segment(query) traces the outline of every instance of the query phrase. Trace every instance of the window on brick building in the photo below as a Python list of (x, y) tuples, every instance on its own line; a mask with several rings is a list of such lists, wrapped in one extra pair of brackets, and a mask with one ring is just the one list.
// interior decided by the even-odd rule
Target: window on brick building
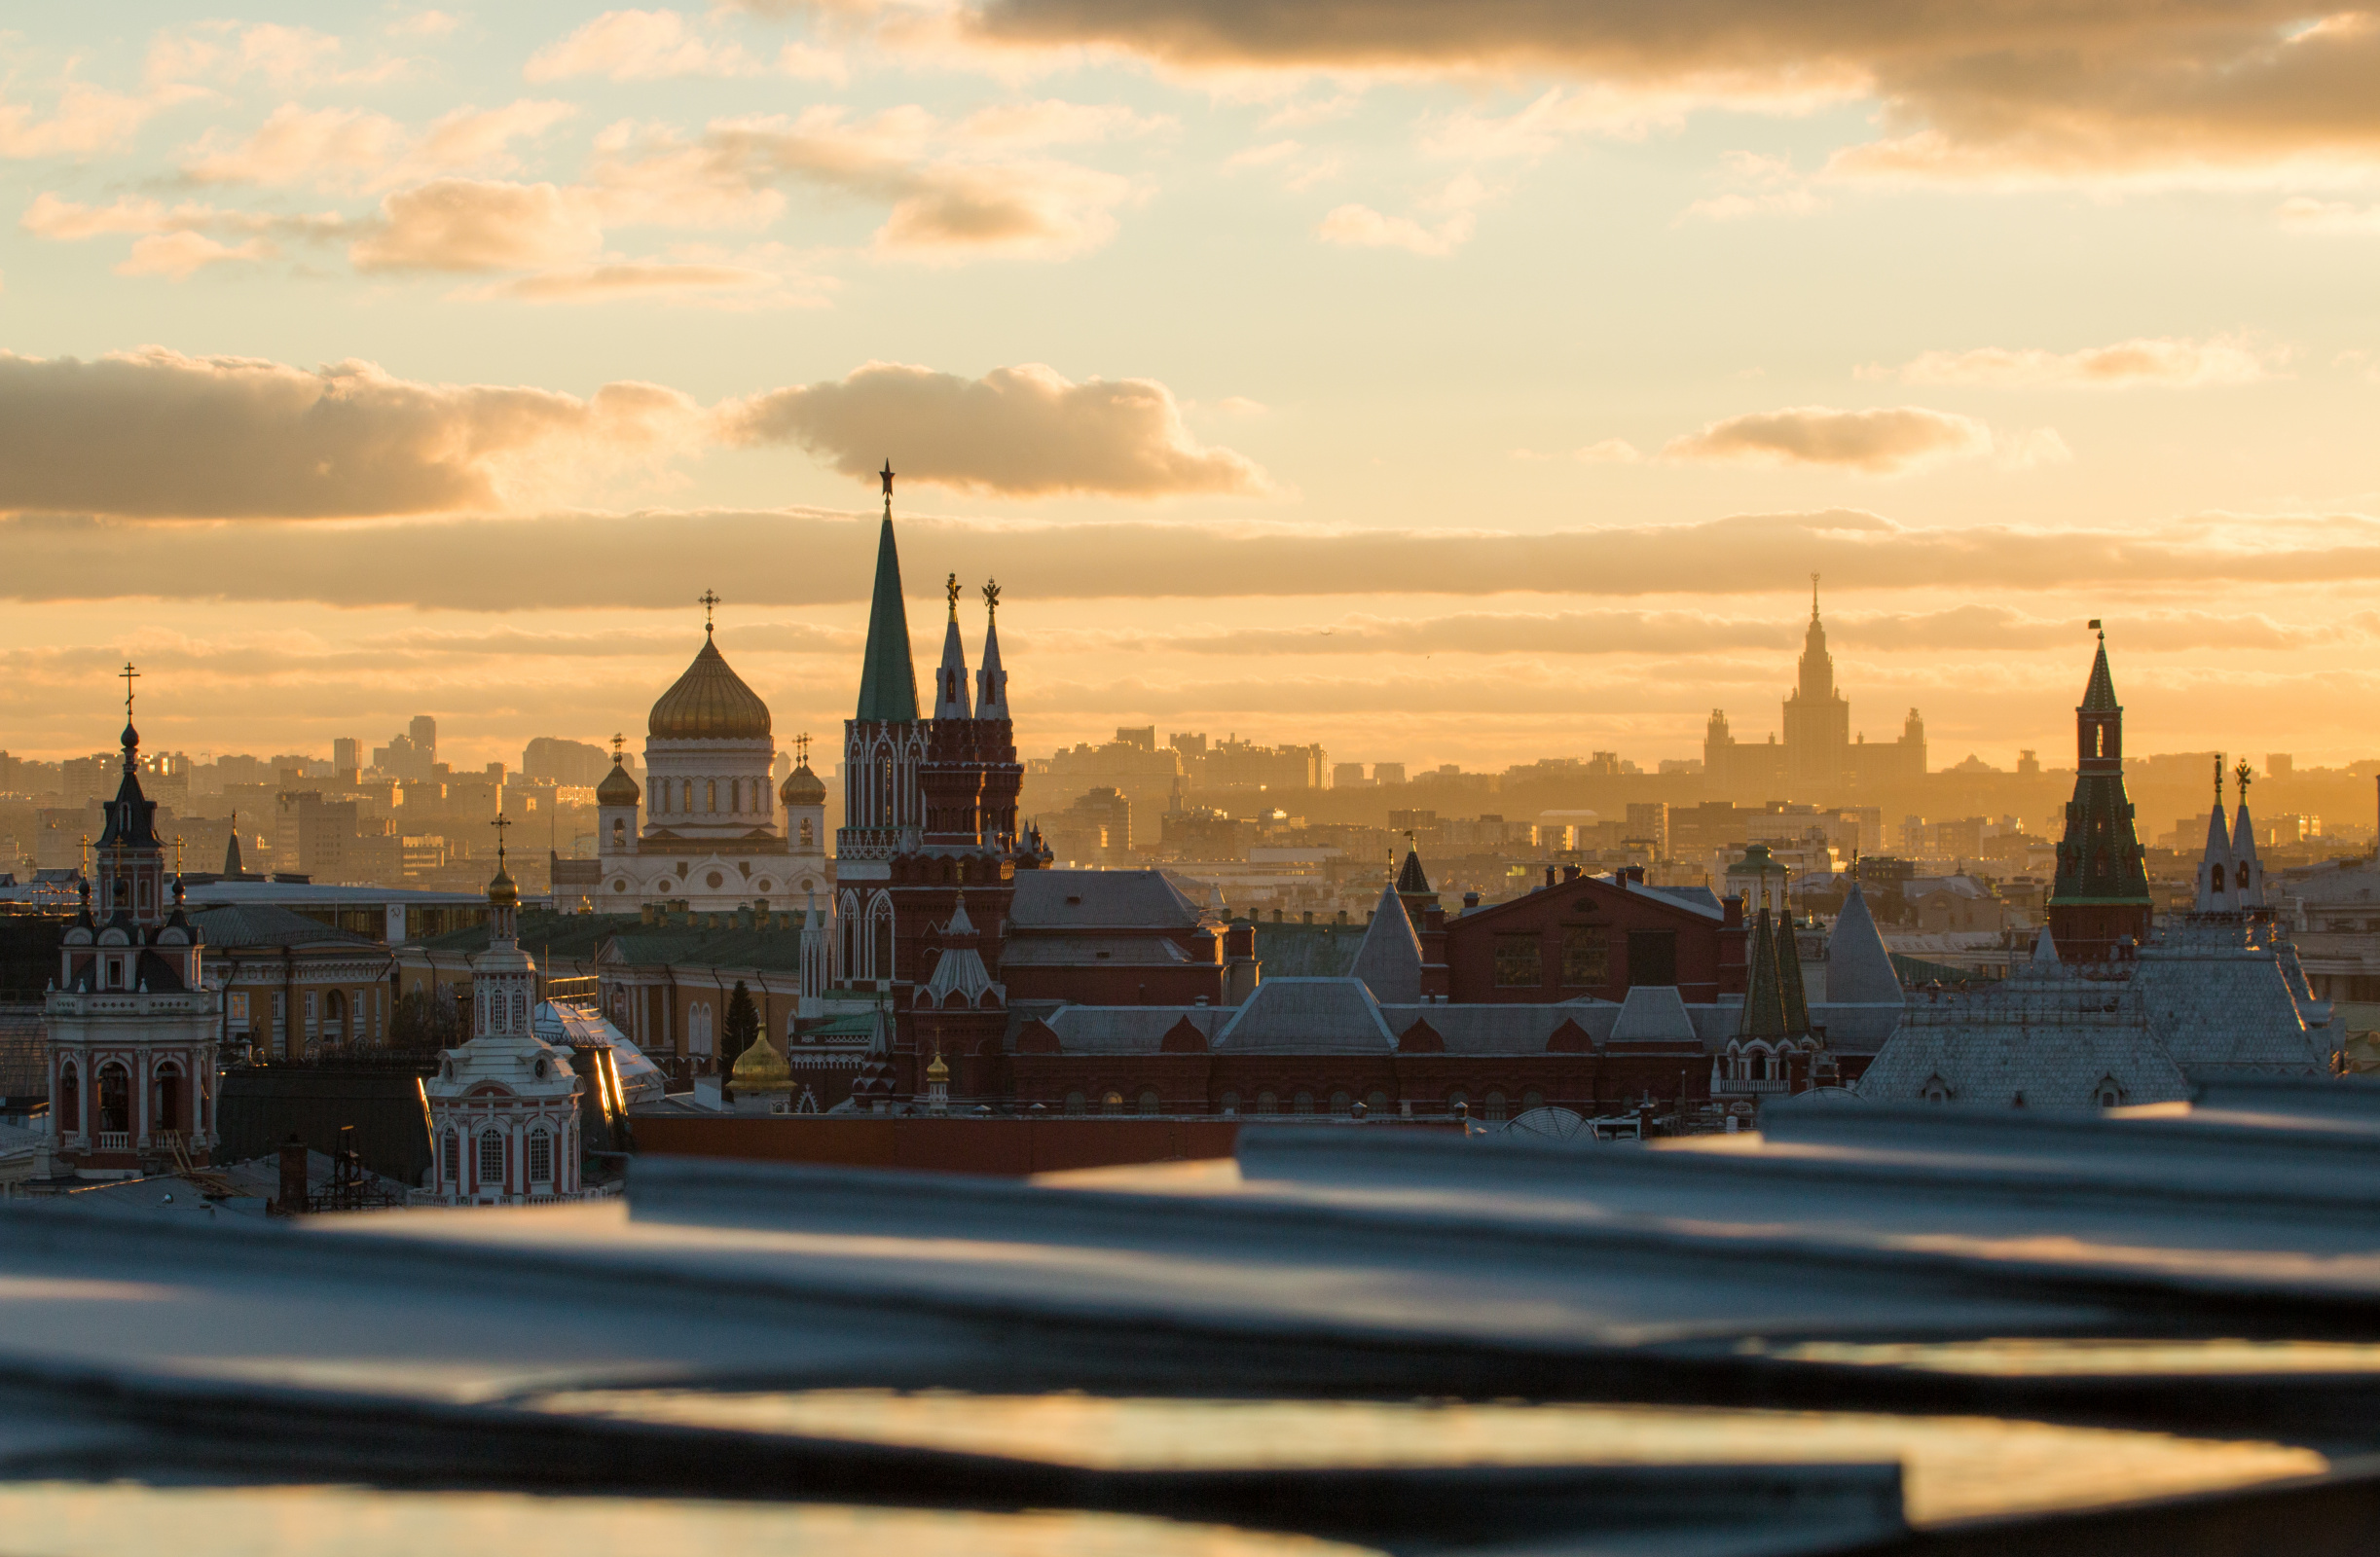
[(1374, 1114), (1384, 1113), (1389, 1109), (1390, 1101), (1384, 1091), (1374, 1090), (1369, 1094), (1366, 1100), (1367, 1108)]
[(502, 1136), (494, 1130), (488, 1130), (479, 1137), (479, 1177), (482, 1186), (500, 1186), (504, 1177), (504, 1144)]
[(1483, 1117), (1489, 1122), (1504, 1122), (1508, 1116), (1508, 1103), (1505, 1095), (1499, 1090), (1490, 1090), (1483, 1099)]
[(1293, 1102), (1293, 1112), (1300, 1114), (1312, 1114), (1314, 1110), (1314, 1095), (1308, 1091), (1300, 1091), (1295, 1094)]
[(1494, 981), (1499, 988), (1534, 988), (1543, 984), (1542, 950), (1538, 936), (1534, 933), (1497, 934), (1493, 942)]
[(1599, 926), (1572, 926), (1563, 928), (1561, 947), (1561, 985), (1570, 988), (1601, 988), (1609, 982), (1609, 946), (1604, 932)]
[(457, 1135), (452, 1129), (443, 1134), (441, 1145), (442, 1175), (444, 1181), (450, 1184), (457, 1182), (459, 1174), (458, 1145)]
[(1272, 1092), (1267, 1090), (1259, 1092), (1256, 1104), (1256, 1112), (1263, 1115), (1276, 1114), (1279, 1110), (1278, 1097)]
[(1161, 1101), (1159, 1093), (1153, 1089), (1142, 1089), (1137, 1100), (1139, 1112), (1144, 1115), (1155, 1115), (1161, 1111)]
[(1104, 1112), (1113, 1114), (1122, 1112), (1123, 1099), (1120, 1092), (1111, 1090), (1105, 1094), (1102, 1104)]
[(1237, 1115), (1240, 1105), (1240, 1098), (1236, 1091), (1225, 1091), (1220, 1101), (1220, 1111), (1227, 1115)]
[(1628, 971), (1629, 986), (1674, 986), (1677, 982), (1676, 931), (1666, 930), (1631, 930), (1628, 940)]
[(529, 1177), (532, 1183), (550, 1183), (553, 1177), (553, 1139), (545, 1127), (537, 1126), (531, 1131), (528, 1141)]
[(1332, 1095), (1330, 1103), (1331, 1112), (1335, 1114), (1345, 1114), (1351, 1111), (1353, 1101), (1352, 1096), (1344, 1091), (1335, 1091)]
[(1078, 1090), (1067, 1093), (1064, 1104), (1064, 1111), (1070, 1115), (1084, 1115), (1087, 1111), (1087, 1101), (1085, 1095)]
[(1467, 1105), (1469, 1102), (1468, 1093), (1463, 1089), (1458, 1088), (1450, 1090), (1446, 1097), (1446, 1110), (1451, 1114), (1459, 1107)]
[(1536, 1090), (1532, 1089), (1524, 1092), (1521, 1102), (1522, 1110), (1526, 1111), (1544, 1106), (1545, 1101), (1543, 1094)]

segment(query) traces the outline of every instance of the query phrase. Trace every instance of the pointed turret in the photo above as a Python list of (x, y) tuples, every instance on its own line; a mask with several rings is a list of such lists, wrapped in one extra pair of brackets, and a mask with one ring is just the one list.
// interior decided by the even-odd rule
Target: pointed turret
[(2066, 809), (2066, 829), (2057, 851), (2057, 871), (2047, 909), (2062, 959), (2095, 963), (2115, 957), (2126, 944), (2138, 946), (2146, 936), (2155, 908), (2123, 776), (2122, 710), (2113, 690), (2103, 631), (2084, 698), (2076, 707), (2077, 772), (2072, 797)]
[(1422, 948), (1395, 885), (1384, 887), (1350, 969), (1350, 975), (1362, 981), (1381, 1005), (1415, 1004), (1421, 1000)]
[(1859, 884), (1852, 882), (1828, 941), (1825, 999), (1830, 1003), (1898, 1003), (1905, 997), (1887, 949), (1868, 907)]
[(960, 589), (954, 572), (947, 580), (948, 617), (941, 662), (937, 672), (934, 716), (935, 720), (967, 720), (972, 718), (968, 672), (956, 616), (956, 608)]
[(2058, 963), (2059, 956), (2052, 931), (2045, 925), (2037, 935), (2032, 956), (2032, 962), (2037, 965), (2048, 965)]
[(236, 812), (232, 818), (231, 830), (228, 837), (223, 871), (224, 879), (234, 881), (241, 879), (244, 875), (244, 867), (239, 846)]
[(1749, 950), (1748, 987), (1737, 1035), (1744, 1037), (1777, 1038), (1786, 1035), (1786, 1018), (1778, 972), (1776, 940), (1768, 908), (1761, 908), (1756, 918)]
[(1010, 718), (1007, 696), (1007, 676), (1001, 661), (996, 620), (1000, 590), (996, 582), (987, 582), (983, 589), (987, 609), (987, 629), (982, 663), (977, 674), (976, 717), (987, 720)]
[(1792, 913), (1788, 911), (1779, 917), (1776, 939), (1776, 965), (1785, 1032), (1796, 1035), (1807, 1033), (1811, 1026), (1806, 991)]
[(889, 474), (860, 693), (855, 717), (861, 721), (913, 721), (919, 718), (917, 691), (891, 507)]
[(2198, 869), (2195, 910), (2202, 913), (2224, 912), (2236, 906), (2231, 887), (2233, 855), (2231, 833), (2225, 815), (2222, 792), (2223, 777), (2222, 756), (2218, 752), (2215, 758), (2215, 797), (2209, 819), (2205, 849)]
[(2244, 759), (2235, 770), (2239, 790), (2239, 800), (2231, 839), (2232, 884), (2232, 907), (2241, 910), (2257, 910), (2265, 907), (2261, 862), (2256, 850), (2255, 832), (2249, 807), (2247, 790), (2254, 773)]

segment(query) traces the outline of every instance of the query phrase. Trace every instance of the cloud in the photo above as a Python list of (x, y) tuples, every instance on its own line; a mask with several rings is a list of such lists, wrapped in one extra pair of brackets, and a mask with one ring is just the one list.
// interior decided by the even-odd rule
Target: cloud
[(2360, 206), (2348, 201), (2323, 200), (2307, 197), (2294, 197), (2282, 202), (2276, 211), (2283, 225), (2294, 231), (2325, 233), (2380, 233), (2380, 206)]
[(506, 507), (557, 490), (584, 472), (665, 458), (696, 441), (698, 408), (676, 391), (640, 383), (610, 383), (586, 399), (531, 388), (417, 383), (395, 379), (370, 363), (348, 361), (312, 372), (254, 359), (191, 357), (155, 347), (90, 361), (0, 355), (0, 511), (49, 510), (165, 517), (368, 517)]
[(1445, 257), (1472, 237), (1476, 224), (1472, 213), (1462, 210), (1428, 228), (1409, 217), (1390, 217), (1360, 203), (1346, 203), (1333, 209), (1316, 228), (1317, 235), (1324, 241), (1347, 246), (1399, 248), (1424, 257)]
[[(2380, 586), (2380, 515), (2283, 513), (2189, 515), (2140, 526), (1904, 525), (1868, 512), (1751, 513), (1682, 525), (1618, 525), (1538, 532), (1491, 529), (1328, 528), (1280, 523), (1144, 520), (1059, 524), (951, 519), (919, 512), (912, 500), (901, 516), (902, 549), (914, 571), (1009, 579), (1012, 599), (1187, 600), (1377, 596), (1483, 597), (1528, 594), (1607, 599), (1776, 595), (1780, 582), (1822, 570), (1831, 600), (1865, 591), (2039, 594), (2044, 579), (2120, 580), (2127, 599), (2190, 605), (2207, 593), (2269, 589), (2295, 600), (2308, 589)], [(806, 509), (524, 513), (358, 525), (272, 520), (197, 524), (75, 517), (132, 500), (116, 489), (137, 476), (142, 512), (242, 512), (243, 448), (223, 455), (203, 438), (177, 434), (165, 449), (181, 468), (128, 457), (143, 436), (85, 400), (70, 431), (77, 453), (102, 449), (129, 472), (88, 457), (57, 471), (39, 512), (0, 523), (0, 597), (27, 601), (106, 598), (316, 600), (337, 606), (431, 605), (457, 611), (519, 611), (528, 579), (546, 597), (583, 608), (677, 607), (718, 582), (721, 559), (799, 557), (800, 567), (747, 568), (735, 586), (740, 600), (787, 608), (864, 600), (873, 568), (875, 517)], [(20, 483), (8, 362), (0, 358), (0, 473)], [(448, 479), (430, 495), (444, 503), (464, 482)], [(21, 507), (22, 491), (0, 489), (0, 507)], [(268, 446), (262, 455), (277, 466), (297, 456)]]
[(328, 188), (384, 188), (463, 171), (508, 171), (519, 165), (510, 143), (538, 136), (576, 112), (572, 105), (557, 101), (525, 99), (492, 111), (466, 107), (448, 112), (416, 135), (385, 115), (350, 108), (308, 108), (294, 102), (281, 105), (244, 140), (232, 141), (212, 127), (184, 154), (183, 174), (201, 183), (251, 183), (272, 186), (307, 183)]
[(45, 120), (24, 104), (0, 101), (0, 157), (19, 160), (56, 157), (89, 158), (128, 143), (146, 121), (160, 111), (195, 94), (187, 89), (168, 89), (136, 97), (70, 81), (61, 86), (55, 111)]
[(2366, 12), (2321, 15), (2285, 0), (2127, 0), (2047, 7), (2012, 0), (1919, 8), (1882, 0), (1812, 6), (1788, 0), (1699, 0), (1685, 9), (1605, 0), (1552, 6), (1533, 0), (1351, 0), (1332, 6), (1283, 7), (1261, 0), (984, 0), (959, 23), (979, 45), (1042, 51), (1064, 48), (1125, 51), (1176, 71), (1523, 79), (1556, 74), (1579, 84), (1504, 129), (1508, 147), (1520, 152), (1582, 128), (1631, 134), (1703, 105), (1788, 113), (1853, 96), (1881, 104), (1884, 137), (1838, 153), (1829, 171), (1841, 178), (2022, 181), (2143, 177), (2183, 180), (2288, 176), (2313, 168), (2380, 163), (2380, 27)]
[(731, 441), (749, 444), (792, 443), (825, 458), (844, 474), (864, 478), (881, 458), (897, 455), (895, 466), (909, 478), (959, 489), (1012, 495), (1097, 493), (1143, 497), (1190, 493), (1253, 494), (1265, 489), (1262, 471), (1233, 451), (1203, 447), (1188, 432), (1170, 390), (1149, 380), (1071, 381), (1041, 365), (997, 369), (977, 380), (898, 364), (870, 363), (842, 380), (779, 390), (720, 408), (720, 420)]
[(444, 178), (386, 196), (381, 203), (381, 225), (349, 246), (349, 260), (360, 272), (534, 271), (592, 260), (603, 248), (603, 233), (592, 201), (582, 191), (567, 190), (548, 183), (527, 184)]
[(116, 267), (117, 273), (128, 276), (162, 275), (180, 281), (202, 269), (226, 263), (260, 262), (272, 257), (275, 251), (264, 239), (251, 239), (234, 246), (193, 230), (147, 235), (134, 241), (128, 259)]
[(1913, 407), (1846, 411), (1823, 407), (1799, 407), (1729, 417), (1668, 441), (1660, 457), (1673, 462), (1742, 463), (1839, 469), (1879, 476), (1902, 475), (1936, 464), (1992, 453), (1995, 444), (1994, 431), (1983, 422), (1963, 416)]
[(435, 38), (451, 35), (460, 24), (458, 18), (450, 14), (436, 10), (424, 10), (402, 17), (388, 24), (385, 30), (392, 36), (403, 37)]
[(2136, 386), (2191, 387), (2255, 383), (2273, 377), (2270, 365), (2284, 353), (2258, 348), (2233, 338), (2203, 343), (2169, 338), (2141, 339), (2063, 353), (2039, 349), (1978, 348), (1960, 352), (1930, 351), (1896, 369), (1862, 369), (1861, 378), (1894, 378), (1910, 383), (2004, 387), (2119, 388)]
[(600, 303), (641, 297), (676, 299), (758, 300), (766, 293), (777, 303), (819, 303), (817, 295), (787, 292), (781, 278), (771, 272), (743, 266), (696, 263), (639, 262), (603, 264), (541, 272), (496, 284), (486, 294), (539, 304)]
[[(786, 179), (891, 202), (887, 220), (875, 236), (879, 251), (897, 259), (955, 260), (989, 255), (1050, 259), (1071, 257), (1104, 245), (1117, 232), (1116, 210), (1141, 197), (1133, 180), (1077, 164), (1036, 158), (982, 162), (968, 158), (1012, 150), (1029, 127), (1044, 133), (1063, 122), (1079, 136), (1088, 122), (1051, 113), (1058, 105), (1041, 104), (1037, 114), (1012, 121), (975, 147), (962, 127), (948, 127), (920, 108), (892, 109), (863, 124), (850, 124), (842, 107), (817, 106), (794, 118), (759, 116), (712, 122), (702, 142), (714, 174), (734, 173), (751, 188)], [(1112, 127), (1138, 125), (1137, 116), (1094, 120)]]
[(1641, 459), (1639, 452), (1626, 441), (1618, 438), (1607, 438), (1576, 450), (1573, 457), (1583, 463), (1633, 463)]
[(616, 81), (647, 81), (689, 76), (738, 76), (758, 74), (763, 67), (739, 44), (711, 42), (690, 33), (682, 17), (673, 10), (604, 12), (558, 42), (536, 52), (523, 71), (526, 79), (537, 83), (596, 74)]

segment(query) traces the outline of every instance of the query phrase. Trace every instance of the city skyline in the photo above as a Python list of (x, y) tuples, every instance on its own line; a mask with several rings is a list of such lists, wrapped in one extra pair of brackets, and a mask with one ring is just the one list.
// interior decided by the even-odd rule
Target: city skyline
[(2365, 301), (2377, 136), (2361, 80), (2374, 34), (2261, 8), (2221, 29), (2130, 12), (2086, 38), (1996, 16), (1816, 21), (1733, 0), (1703, 47), (1642, 34), (1624, 13), (1473, 10), (1459, 26), (1379, 0), (1327, 36), (1257, 33), (1219, 0), (1080, 14), (1054, 1), (618, 11), (552, 0), (493, 13), (396, 5), (338, 19), (283, 3), (217, 19), (153, 0), (93, 30), (63, 12), (19, 20), (0, 119), (0, 514), (10, 549), (0, 721), (13, 751), (92, 751), (87, 689), (128, 655), (179, 683), (159, 708), (231, 749), (290, 749), (440, 708), (457, 751), (488, 761), (531, 733), (605, 737), (681, 662), (697, 594), (729, 596), (721, 641), (791, 725), (828, 727), (863, 617), (870, 471), (891, 458), (922, 576), (1001, 577), (1015, 616), (1014, 670), (1041, 694), (1019, 739), (1040, 751), (1146, 722), (1318, 742), (1350, 757), (1487, 768), (1567, 750), (1688, 757), (1709, 708), (1767, 706), (1817, 570), (1855, 722), (1919, 704), (1943, 761), (2053, 744), (2084, 620), (2114, 625), (2143, 740), (2355, 760), (2373, 718), (2380, 484), (2366, 449), (2380, 338)]

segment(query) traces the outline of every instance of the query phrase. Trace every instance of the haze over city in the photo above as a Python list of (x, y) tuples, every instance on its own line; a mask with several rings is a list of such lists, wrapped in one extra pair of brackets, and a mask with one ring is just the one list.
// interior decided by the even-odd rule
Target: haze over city
[(456, 761), (513, 760), (531, 735), (599, 741), (635, 721), (687, 659), (706, 588), (724, 596), (718, 640), (788, 733), (834, 730), (855, 692), (878, 462), (896, 466), (922, 659), (943, 571), (1004, 582), (1020, 748), (1036, 754), (1140, 723), (1323, 744), (1345, 759), (1488, 768), (1606, 748), (1644, 765), (1696, 755), (1710, 707), (1765, 732), (1821, 573), (1838, 676), (1871, 741), (1922, 704), (1938, 762), (2057, 746), (2097, 616), (2123, 653), (2135, 750), (2293, 750), (2302, 766), (2352, 761), (2373, 722), (2376, 375), (2373, 29), (2247, 6), (2217, 23), (2154, 8), (2088, 21), (1984, 5), (1913, 21), (1723, 3), (1692, 38), (1598, 9), (1358, 7), (1340, 27), (1264, 26), (1224, 0), (1100, 13), (1048, 0), (984, 7), (257, 7), (204, 20), (167, 3), (14, 17), (0, 105), (0, 511), (8, 512), (0, 720), (18, 756), (78, 757), (108, 743), (115, 667), (143, 665), (156, 749), (320, 752), (433, 709)]

